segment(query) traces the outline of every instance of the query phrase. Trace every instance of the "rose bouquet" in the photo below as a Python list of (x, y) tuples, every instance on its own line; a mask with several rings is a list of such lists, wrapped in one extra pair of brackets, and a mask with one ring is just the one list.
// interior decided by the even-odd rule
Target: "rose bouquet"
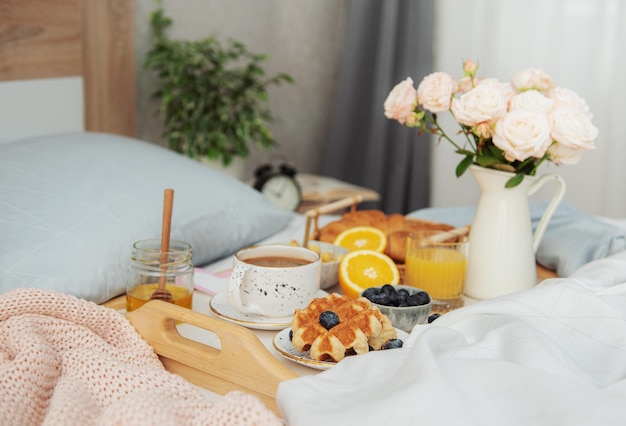
[[(412, 78), (407, 78), (392, 89), (384, 103), (385, 116), (407, 126), (437, 135), (451, 143), (463, 158), (456, 168), (457, 177), (462, 175), (471, 164), (508, 171), (516, 174), (507, 182), (506, 187), (514, 187), (522, 181), (525, 175), (534, 175), (541, 164), (547, 160), (558, 165), (578, 163), (583, 152), (593, 149), (598, 130), (592, 123), (592, 115), (586, 101), (569, 89), (556, 86), (549, 74), (540, 69), (532, 68), (519, 72), (508, 82), (501, 82), (496, 79), (477, 77), (478, 65), (467, 59), (463, 64), (464, 75), (457, 81), (449, 73), (435, 72), (424, 77), (416, 90)], [(437, 113), (449, 111), (460, 126), (461, 143), (454, 141), (438, 122)]]

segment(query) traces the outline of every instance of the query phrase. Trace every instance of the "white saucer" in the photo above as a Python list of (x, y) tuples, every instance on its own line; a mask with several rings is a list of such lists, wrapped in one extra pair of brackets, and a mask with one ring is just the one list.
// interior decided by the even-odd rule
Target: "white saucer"
[[(273, 340), (273, 346), (282, 356), (292, 361), (308, 367), (320, 370), (326, 370), (334, 367), (338, 363), (329, 361), (318, 361), (310, 358), (309, 352), (301, 352), (296, 350), (293, 346), (289, 337), (289, 334), (292, 328), (289, 327), (277, 333)], [(408, 333), (396, 328), (397, 338), (405, 341), (408, 337)]]
[[(290, 326), (291, 322), (293, 316), (281, 317), (269, 317), (256, 314), (246, 313), (241, 312), (232, 307), (228, 302), (227, 292), (221, 292), (212, 297), (210, 304), (211, 311), (217, 316), (222, 319), (251, 329), (268, 330), (280, 330)], [(314, 298), (325, 297), (328, 293), (320, 289)]]

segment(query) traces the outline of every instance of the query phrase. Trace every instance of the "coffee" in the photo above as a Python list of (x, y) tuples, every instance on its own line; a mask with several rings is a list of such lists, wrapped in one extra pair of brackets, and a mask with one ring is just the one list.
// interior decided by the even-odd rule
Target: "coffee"
[(311, 261), (304, 259), (290, 257), (270, 256), (265, 256), (263, 257), (258, 257), (246, 259), (245, 262), (249, 264), (258, 266), (267, 267), (275, 267), (279, 268), (290, 267), (296, 267), (301, 266), (312, 263)]

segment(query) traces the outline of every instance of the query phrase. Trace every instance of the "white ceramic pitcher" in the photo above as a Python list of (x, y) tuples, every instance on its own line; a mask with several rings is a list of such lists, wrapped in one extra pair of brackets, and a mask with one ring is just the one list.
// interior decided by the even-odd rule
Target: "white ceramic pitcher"
[[(540, 176), (525, 176), (523, 181), (515, 187), (506, 189), (505, 184), (515, 174), (473, 165), (469, 168), (480, 188), (481, 192), (470, 234), (465, 294), (475, 299), (486, 299), (532, 288), (537, 282), (535, 254), (546, 227), (555, 210), (564, 197), (566, 185), (563, 179), (557, 175), (547, 174)], [(556, 181), (557, 188), (533, 235), (530, 215), (528, 197), (537, 191), (545, 183), (552, 180)]]

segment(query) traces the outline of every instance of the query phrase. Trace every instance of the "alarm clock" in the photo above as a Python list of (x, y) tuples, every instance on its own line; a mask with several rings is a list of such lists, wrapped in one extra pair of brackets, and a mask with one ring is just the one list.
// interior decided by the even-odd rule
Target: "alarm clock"
[(296, 173), (296, 169), (288, 164), (283, 163), (276, 167), (270, 164), (264, 164), (260, 166), (255, 170), (254, 187), (268, 197), (273, 204), (280, 208), (291, 211), (295, 211), (299, 206), (301, 202), (301, 189), (295, 177)]

